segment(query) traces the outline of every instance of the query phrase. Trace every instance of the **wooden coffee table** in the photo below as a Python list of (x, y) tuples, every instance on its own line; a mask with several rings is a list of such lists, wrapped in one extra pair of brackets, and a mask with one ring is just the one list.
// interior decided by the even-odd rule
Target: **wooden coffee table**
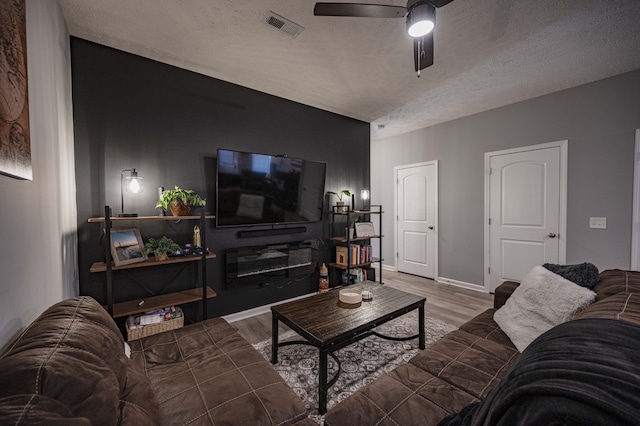
[[(328, 388), (334, 384), (340, 373), (340, 362), (334, 352), (368, 336), (372, 335), (391, 340), (406, 340), (419, 338), (419, 349), (425, 349), (424, 314), (425, 298), (375, 283), (368, 282), (361, 284), (355, 284), (350, 287), (370, 290), (373, 294), (372, 300), (353, 305), (345, 304), (339, 301), (338, 289), (272, 307), (272, 364), (278, 363), (278, 347), (294, 344), (307, 344), (319, 348), (319, 403), (318, 410), (320, 414), (326, 413), (327, 395)], [(392, 337), (381, 335), (372, 330), (376, 327), (415, 309), (419, 309), (418, 334), (405, 337)], [(282, 322), (302, 336), (305, 340), (278, 343), (278, 321)], [(329, 355), (338, 363), (338, 372), (329, 382), (327, 376), (327, 363)]]

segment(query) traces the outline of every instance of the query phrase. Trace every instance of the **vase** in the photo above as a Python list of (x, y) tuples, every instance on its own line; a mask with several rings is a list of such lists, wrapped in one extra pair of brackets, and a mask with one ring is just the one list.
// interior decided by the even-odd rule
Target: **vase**
[(346, 228), (345, 229), (345, 238), (352, 239), (354, 238), (354, 228), (350, 227)]

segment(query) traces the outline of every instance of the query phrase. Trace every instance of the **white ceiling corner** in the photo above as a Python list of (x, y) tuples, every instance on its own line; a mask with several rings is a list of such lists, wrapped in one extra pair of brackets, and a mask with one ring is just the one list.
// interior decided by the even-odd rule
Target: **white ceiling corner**
[[(70, 34), (74, 36), (294, 101), (371, 123), (372, 140), (392, 136), (627, 72), (640, 69), (640, 0), (457, 0), (437, 10), (437, 24), (435, 32), (435, 63), (418, 78), (413, 70), (412, 41), (406, 33), (404, 19), (313, 17), (314, 0), (108, 0), (59, 0)], [(296, 38), (262, 23), (269, 10), (305, 28)], [(402, 0), (366, 0), (365, 3), (405, 5)]]

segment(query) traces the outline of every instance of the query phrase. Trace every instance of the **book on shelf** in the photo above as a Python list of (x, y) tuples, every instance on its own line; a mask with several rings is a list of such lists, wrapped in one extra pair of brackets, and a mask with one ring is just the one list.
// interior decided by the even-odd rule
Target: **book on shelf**
[(336, 264), (337, 264), (341, 266), (348, 266), (348, 248), (344, 246), (336, 246)]
[(367, 270), (362, 268), (350, 268), (348, 272), (344, 272), (342, 275), (342, 285), (361, 283), (367, 281), (368, 277), (367, 276)]
[(361, 264), (371, 263), (371, 252), (372, 250), (371, 245), (363, 245), (353, 244), (348, 247), (344, 246), (336, 246), (336, 264), (346, 267)]

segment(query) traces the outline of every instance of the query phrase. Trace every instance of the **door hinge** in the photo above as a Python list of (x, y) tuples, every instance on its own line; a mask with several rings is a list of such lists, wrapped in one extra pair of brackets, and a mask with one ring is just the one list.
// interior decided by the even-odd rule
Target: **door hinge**
[(493, 174), (492, 173), (492, 168), (489, 168), (489, 175)]
[(492, 273), (491, 272), (491, 268), (489, 266), (488, 268), (488, 274)]
[(491, 225), (492, 221), (491, 223), (491, 218), (488, 218), (488, 224)]
[(399, 252), (397, 252), (396, 255), (397, 258), (401, 257), (399, 256)]

